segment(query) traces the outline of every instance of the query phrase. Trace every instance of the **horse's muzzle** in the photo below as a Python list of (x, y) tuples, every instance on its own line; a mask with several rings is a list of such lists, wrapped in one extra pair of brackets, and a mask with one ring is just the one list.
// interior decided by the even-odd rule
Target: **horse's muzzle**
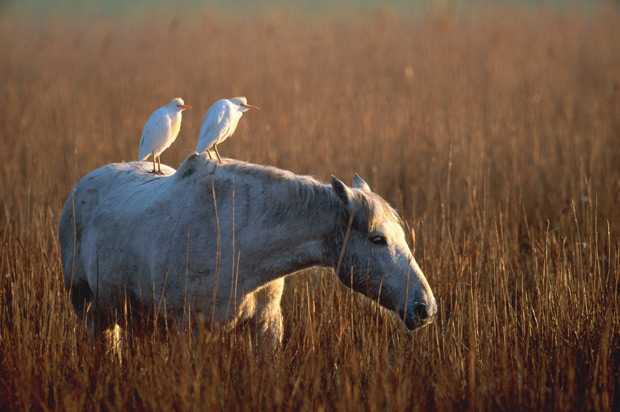
[(407, 313), (402, 309), (398, 310), (398, 314), (405, 324), (408, 329), (412, 330), (430, 323), (432, 322), (437, 311), (437, 307), (434, 300), (429, 303), (417, 303), (411, 308), (407, 308)]

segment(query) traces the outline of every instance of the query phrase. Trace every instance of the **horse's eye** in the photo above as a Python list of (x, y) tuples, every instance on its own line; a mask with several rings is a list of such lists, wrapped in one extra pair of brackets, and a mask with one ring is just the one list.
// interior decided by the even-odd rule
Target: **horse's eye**
[(387, 244), (386, 238), (380, 235), (374, 235), (370, 237), (370, 241), (375, 244), (379, 245), (383, 245)]

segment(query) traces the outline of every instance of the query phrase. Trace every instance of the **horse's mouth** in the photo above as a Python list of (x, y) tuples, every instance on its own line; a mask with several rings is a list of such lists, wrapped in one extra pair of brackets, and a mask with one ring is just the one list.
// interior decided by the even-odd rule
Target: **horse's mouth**
[(417, 305), (414, 309), (415, 316), (407, 316), (403, 309), (398, 309), (398, 315), (405, 325), (409, 330), (413, 330), (426, 325), (432, 322), (432, 317), (428, 316), (425, 305)]

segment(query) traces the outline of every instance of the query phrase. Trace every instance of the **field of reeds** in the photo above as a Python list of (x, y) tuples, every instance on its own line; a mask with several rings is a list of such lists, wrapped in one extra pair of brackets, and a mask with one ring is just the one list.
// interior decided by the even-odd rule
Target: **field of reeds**
[[(586, 10), (504, 7), (476, 11), (430, 10), (425, 15), (407, 16), (386, 9), (324, 16), (271, 11), (234, 17), (206, 9), (201, 13), (72, 17), (62, 16), (34, 17), (4, 8), (0, 20), (0, 410), (384, 410), (620, 410), (620, 12), (611, 6)], [(224, 156), (280, 167), (327, 181), (332, 174), (349, 184), (356, 171), (395, 208), (416, 234), (411, 247), (437, 298), (439, 312), (434, 324), (413, 332), (371, 302), (340, 285), (330, 270), (318, 269), (288, 277), (282, 304), (285, 320), (283, 349), (271, 355), (258, 350), (247, 327), (227, 333), (207, 326), (197, 334), (157, 327), (125, 337), (121, 365), (75, 316), (64, 288), (57, 234), (60, 210), (72, 186), (88, 172), (107, 163), (136, 160), (141, 129), (152, 111), (179, 95), (194, 108), (184, 113), (180, 137), (162, 156), (162, 162), (176, 168), (194, 149), (204, 113), (216, 99), (241, 95), (262, 109), (244, 115), (235, 136), (218, 147)]]

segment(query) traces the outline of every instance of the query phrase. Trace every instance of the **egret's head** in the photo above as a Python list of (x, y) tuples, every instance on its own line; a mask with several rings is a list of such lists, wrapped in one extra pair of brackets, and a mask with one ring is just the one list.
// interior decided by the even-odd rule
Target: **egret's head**
[(247, 104), (247, 100), (245, 96), (241, 96), (239, 97), (235, 97), (228, 100), (239, 107), (239, 111), (244, 112), (249, 110), (252, 109), (258, 110), (260, 108), (259, 107)]
[(191, 109), (192, 107), (188, 105), (185, 105), (183, 99), (179, 97), (177, 97), (172, 100), (168, 105), (170, 108), (176, 111), (181, 112), (187, 109)]

